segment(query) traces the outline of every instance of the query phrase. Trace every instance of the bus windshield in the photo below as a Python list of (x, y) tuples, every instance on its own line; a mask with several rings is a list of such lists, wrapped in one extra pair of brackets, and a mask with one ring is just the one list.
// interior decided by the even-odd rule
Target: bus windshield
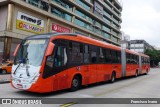
[(31, 40), (26, 40), (22, 41), (22, 42), (16, 56), (14, 61), (14, 65), (16, 65), (20, 63), (23, 63), (28, 64), (34, 66), (40, 66), (42, 62), (45, 51), (48, 44), (48, 41), (50, 40), (46, 39), (37, 39), (33, 40), (33, 39)]

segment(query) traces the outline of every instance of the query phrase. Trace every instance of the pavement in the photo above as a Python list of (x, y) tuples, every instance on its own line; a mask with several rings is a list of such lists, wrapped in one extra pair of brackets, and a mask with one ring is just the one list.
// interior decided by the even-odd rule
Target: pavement
[(10, 80), (10, 74), (0, 74), (0, 84), (9, 82)]
[[(40, 94), (27, 92), (20, 90), (15, 89), (11, 87), (10, 83), (0, 84), (0, 98), (160, 98), (160, 68), (154, 68), (153, 70), (152, 68), (148, 75), (143, 75), (136, 77), (138, 78), (132, 77), (131, 77), (123, 79), (119, 79), (114, 83), (113, 84), (109, 83), (102, 83), (86, 86), (79, 90), (75, 92), (69, 92), (68, 90), (64, 90), (56, 92), (48, 93), (44, 94)], [(56, 104), (32, 105), (29, 106), (33, 107), (69, 107), (67, 106), (76, 107), (98, 107), (96, 106), (103, 107), (136, 107), (134, 106), (141, 107), (160, 107), (160, 105), (158, 104), (99, 104), (101, 105), (93, 104), (76, 104), (78, 103), (73, 101), (72, 103), (66, 104)], [(15, 105), (0, 105), (0, 107), (15, 107)], [(16, 107), (21, 107), (21, 105), (16, 105)], [(28, 105), (23, 105), (23, 107), (28, 107)]]

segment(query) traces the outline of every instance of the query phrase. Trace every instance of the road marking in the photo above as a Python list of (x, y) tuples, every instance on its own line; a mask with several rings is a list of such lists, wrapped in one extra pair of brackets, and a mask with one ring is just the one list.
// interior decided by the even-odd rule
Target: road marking
[(60, 105), (60, 107), (67, 107), (71, 106), (75, 104), (78, 104), (74, 102), (70, 102), (65, 104)]

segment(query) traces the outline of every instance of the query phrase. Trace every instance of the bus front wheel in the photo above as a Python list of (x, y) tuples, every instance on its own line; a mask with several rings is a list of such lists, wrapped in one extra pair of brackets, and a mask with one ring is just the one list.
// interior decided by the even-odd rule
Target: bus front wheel
[(81, 84), (80, 79), (78, 76), (75, 76), (72, 81), (72, 82), (70, 91), (74, 92), (72, 91), (77, 91), (80, 87)]

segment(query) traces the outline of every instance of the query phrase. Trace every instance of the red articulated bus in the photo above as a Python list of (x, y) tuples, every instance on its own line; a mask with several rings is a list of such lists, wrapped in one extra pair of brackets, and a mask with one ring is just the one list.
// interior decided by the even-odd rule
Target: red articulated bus
[(12, 69), (11, 80), (11, 85), (15, 88), (28, 91), (40, 93), (50, 92), (70, 88), (72, 92), (79, 89), (81, 85), (93, 84), (98, 82), (107, 81), (114, 82), (118, 78), (129, 76), (137, 76), (141, 74), (148, 73), (150, 69), (149, 60), (149, 56), (142, 54), (137, 53), (129, 50), (123, 49), (120, 47), (116, 46), (100, 41), (90, 38), (78, 34), (66, 33), (51, 33), (47, 34), (44, 34), (31, 36), (24, 39), (17, 47), (14, 53), (15, 57), (14, 62)]

